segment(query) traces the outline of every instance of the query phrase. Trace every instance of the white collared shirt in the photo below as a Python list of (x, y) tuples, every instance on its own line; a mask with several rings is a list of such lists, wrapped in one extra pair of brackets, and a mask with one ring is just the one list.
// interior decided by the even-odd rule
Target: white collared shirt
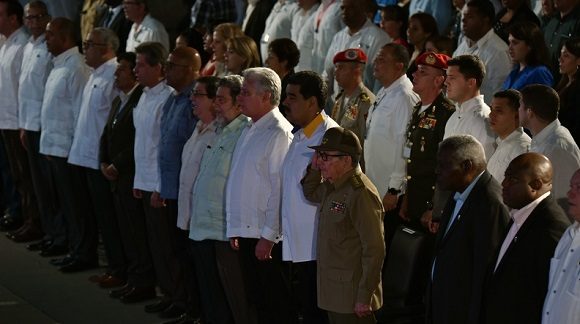
[(76, 124), (78, 117), (82, 99), (82, 92), (90, 74), (90, 69), (84, 62), (84, 57), (79, 52), (76, 46), (62, 53), (53, 59), (53, 68), (50, 73), (46, 82), (41, 113), (41, 126), (40, 153), (53, 156), (67, 158), (72, 144)]
[(406, 172), (406, 162), (403, 156), (403, 149), (407, 127), (411, 117), (413, 108), (420, 100), (419, 96), (412, 91), (413, 86), (407, 75), (403, 75), (387, 88), (382, 88), (378, 93), (374, 104), (369, 110), (366, 124), (367, 132), (364, 144), (365, 173), (377, 188), (382, 198), (389, 188), (400, 190), (403, 184)]
[(249, 124), (243, 131), (236, 145), (232, 161), (231, 169), (226, 188), (226, 237), (264, 238), (270, 241), (277, 242), (281, 240), (280, 216), (281, 190), (281, 167), (293, 137), (291, 132), (292, 126), (280, 112), (278, 108), (275, 108), (255, 122)]
[(150, 192), (160, 192), (160, 172), (158, 162), (161, 126), (161, 119), (165, 102), (171, 94), (173, 90), (164, 80), (151, 88), (145, 87), (137, 105), (133, 111), (133, 116), (135, 128), (135, 141), (134, 148), (135, 168), (134, 189), (137, 189)]
[(554, 256), (551, 260), (548, 290), (544, 304), (542, 316), (542, 324), (575, 324), (580, 323), (580, 224), (576, 221), (570, 226), (562, 236), (555, 250)]
[(483, 100), (483, 96), (479, 95), (470, 99), (459, 105), (456, 105), (456, 110), (450, 117), (446, 125), (444, 139), (456, 135), (472, 135), (482, 144), (485, 151), (486, 159), (490, 158), (495, 150), (495, 135), (489, 126), (488, 117), (490, 112), (490, 108)]
[(69, 163), (88, 168), (99, 170), (99, 152), (100, 140), (111, 109), (113, 99), (118, 95), (117, 91), (114, 86), (114, 75), (117, 65), (116, 58), (112, 58), (94, 70), (84, 88), (82, 101), (78, 120), (76, 126), (73, 141), (68, 160)]
[(453, 54), (453, 57), (466, 54), (478, 56), (483, 62), (486, 69), (486, 73), (480, 90), (487, 104), (490, 104), (494, 94), (501, 89), (504, 82), (511, 71), (513, 66), (509, 54), (507, 45), (494, 31), (492, 27), (481, 39), (474, 43), (466, 37), (463, 37), (463, 40)]
[(159, 42), (164, 46), (166, 50), (169, 50), (169, 37), (164, 25), (149, 14), (147, 14), (144, 18), (141, 24), (133, 23), (127, 39), (126, 48), (126, 52), (135, 52), (135, 48), (142, 43), (147, 42)]
[(332, 0), (323, 0), (314, 14), (311, 27), (314, 31), (312, 55), (312, 70), (320, 74), (324, 72), (326, 57), (334, 36), (345, 27), (341, 17), (340, 1)]
[(312, 70), (312, 53), (314, 42), (313, 40), (314, 36), (314, 26), (313, 22), (316, 18), (315, 13), (320, 4), (316, 3), (312, 8), (307, 11), (300, 8), (295, 14), (292, 21), (291, 38), (296, 44), (300, 52), (300, 59), (298, 64), (295, 68), (295, 71), (299, 71)]
[(537, 134), (532, 139), (530, 148), (530, 152), (535, 152), (540, 153), (548, 157), (551, 162), (553, 167), (552, 192), (555, 199), (559, 202), (566, 197), (567, 192), (569, 188), (569, 182), (576, 170), (580, 168), (580, 150), (568, 130), (556, 119)]
[(531, 138), (524, 132), (522, 127), (519, 127), (515, 130), (503, 140), (499, 136), (496, 140), (497, 147), (494, 152), (488, 160), (487, 169), (490, 174), (501, 184), (504, 178), (504, 174), (509, 164), (513, 159), (521, 154), (528, 152), (531, 142)]
[(264, 61), (268, 55), (268, 46), (273, 40), (281, 38), (291, 38), (292, 19), (296, 15), (299, 8), (297, 4), (292, 0), (278, 0), (275, 4), (266, 20), (264, 31), (261, 38), (260, 46), (261, 56)]
[(19, 80), (21, 71), (23, 52), (28, 40), (29, 36), (23, 27), (21, 27), (10, 35), (5, 42), (0, 48), (0, 129), (18, 129), (18, 98)]
[(52, 55), (47, 51), (45, 35), (43, 34), (35, 39), (31, 36), (24, 48), (21, 72), (19, 80), (18, 99), (18, 127), (30, 131), (40, 131), (40, 121), (41, 111), (46, 82), (53, 65), (52, 62)]
[(284, 240), (282, 245), (283, 261), (302, 262), (316, 260), (316, 246), (318, 222), (317, 214), (318, 204), (311, 203), (304, 196), (301, 181), (306, 172), (306, 168), (310, 164), (315, 151), (307, 146), (319, 145), (324, 134), (329, 128), (338, 127), (337, 123), (323, 112), (314, 120), (318, 125), (313, 124), (295, 133), (282, 167), (282, 229)]

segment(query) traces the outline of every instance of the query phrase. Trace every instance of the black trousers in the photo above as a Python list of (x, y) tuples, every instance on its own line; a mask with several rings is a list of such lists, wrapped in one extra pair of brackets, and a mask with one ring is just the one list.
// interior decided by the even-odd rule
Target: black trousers
[(292, 293), (293, 299), (297, 305), (299, 313), (301, 314), (303, 319), (302, 324), (323, 324), (328, 323), (327, 312), (317, 307), (317, 265), (315, 260), (306, 262), (290, 263), (292, 278)]

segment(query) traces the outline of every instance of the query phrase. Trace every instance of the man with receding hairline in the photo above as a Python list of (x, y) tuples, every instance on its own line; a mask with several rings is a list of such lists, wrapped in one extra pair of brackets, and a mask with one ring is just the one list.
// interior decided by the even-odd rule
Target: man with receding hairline
[(482, 323), (540, 323), (542, 308), (547, 289), (550, 261), (557, 243), (569, 222), (564, 212), (551, 195), (553, 170), (550, 161), (543, 155), (536, 153), (525, 153), (513, 159), (505, 172), (505, 177), (502, 183), (502, 194), (504, 203), (510, 208), (511, 225), (489, 270), (486, 281), (483, 302)]

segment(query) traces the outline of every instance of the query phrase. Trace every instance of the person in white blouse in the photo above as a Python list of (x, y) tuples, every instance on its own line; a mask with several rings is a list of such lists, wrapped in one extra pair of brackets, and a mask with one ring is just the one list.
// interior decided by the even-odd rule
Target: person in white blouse
[(568, 208), (568, 214), (572, 219), (573, 223), (569, 226), (560, 239), (550, 263), (549, 282), (546, 297), (544, 303), (542, 315), (542, 324), (575, 324), (580, 322), (580, 212), (580, 169), (575, 172), (570, 181), (570, 186), (567, 194)]
[(492, 130), (497, 136), (496, 141), (497, 148), (488, 160), (487, 169), (500, 184), (504, 178), (504, 173), (511, 161), (520, 154), (528, 152), (531, 143), (531, 139), (523, 130), (519, 123), (518, 111), (520, 103), (521, 96), (517, 90), (509, 89), (495, 93), (492, 102), (489, 117), (489, 123)]
[(292, 0), (278, 0), (272, 9), (269, 16), (267, 18), (265, 24), (265, 28), (261, 38), (260, 47), (260, 53), (262, 60), (265, 60), (268, 55), (268, 47), (269, 43), (276, 39), (283, 38), (291, 38), (292, 21), (299, 8), (297, 4)]
[(266, 68), (251, 68), (244, 71), (244, 80), (241, 92), (238, 98), (242, 113), (251, 118), (251, 122), (241, 135), (234, 151), (230, 174), (226, 188), (226, 234), (233, 249), (239, 250), (245, 282), (248, 287), (248, 299), (258, 306), (258, 314), (259, 322), (268, 323), (286, 323), (291, 321), (291, 304), (282, 277), (280, 242), (282, 238), (280, 219), (281, 185), (281, 166), (292, 140), (292, 126), (280, 112), (278, 108), (281, 91), (281, 80), (273, 70)]
[(483, 61), (487, 72), (485, 77), (481, 86), (481, 92), (484, 96), (485, 103), (490, 104), (494, 93), (500, 90), (504, 82), (512, 68), (512, 64), (508, 52), (508, 45), (494, 32), (493, 25), (495, 18), (495, 12), (492, 4), (488, 1), (476, 0), (478, 1), (470, 1), (463, 7), (462, 30), (464, 35), (463, 39), (454, 53), (453, 57), (469, 54), (478, 56)]
[(313, 32), (312, 58), (311, 69), (317, 73), (322, 74), (324, 70), (324, 66), (328, 50), (334, 37), (340, 30), (344, 28), (344, 24), (341, 18), (341, 1), (333, 0), (322, 0), (320, 5), (314, 14), (314, 18), (310, 21), (308, 21)]
[(456, 110), (449, 119), (446, 125), (444, 138), (456, 135), (472, 135), (477, 138), (484, 147), (485, 153), (487, 160), (492, 155), (495, 149), (495, 136), (491, 130), (488, 120), (490, 109), (488, 105), (483, 101), (483, 97), (480, 93), (480, 88), (486, 74), (486, 71), (482, 61), (478, 57), (471, 55), (463, 55), (448, 61), (447, 78), (445, 84), (447, 88), (447, 97), (456, 102), (457, 106)]
[(146, 0), (126, 0), (122, 2), (126, 18), (134, 23), (133, 24), (129, 33), (126, 44), (126, 52), (134, 52), (137, 46), (145, 42), (158, 42), (162, 44), (167, 52), (169, 49), (169, 36), (163, 24), (151, 16), (148, 10)]
[(298, 71), (312, 70), (312, 53), (314, 42), (314, 21), (316, 17), (315, 13), (319, 7), (321, 1), (317, 0), (304, 0), (298, 2), (299, 9), (295, 14), (292, 21), (291, 36), (292, 41), (294, 41), (300, 51), (300, 60), (295, 70)]
[(576, 169), (580, 168), (580, 150), (567, 129), (561, 125), (557, 117), (559, 108), (559, 97), (555, 90), (547, 86), (536, 84), (527, 86), (521, 90), (522, 97), (519, 109), (519, 115), (520, 125), (529, 130), (532, 136), (530, 151), (540, 153), (549, 158), (554, 167), (554, 172), (552, 184), (552, 194), (561, 206), (566, 210), (566, 195), (569, 181)]
[(282, 167), (282, 229), (284, 240), (282, 244), (283, 260), (291, 262), (297, 277), (290, 281), (295, 282), (295, 300), (299, 300), (299, 308), (305, 323), (326, 323), (326, 314), (317, 307), (316, 270), (316, 236), (318, 225), (317, 212), (318, 206), (305, 198), (302, 187), (301, 182), (306, 173), (306, 169), (316, 152), (309, 147), (319, 145), (322, 137), (327, 130), (339, 126), (334, 120), (324, 113), (323, 109), (327, 98), (327, 86), (317, 73), (310, 71), (303, 71), (290, 76), (286, 90), (286, 98), (284, 103), (287, 107), (287, 118), (300, 129), (295, 133)]

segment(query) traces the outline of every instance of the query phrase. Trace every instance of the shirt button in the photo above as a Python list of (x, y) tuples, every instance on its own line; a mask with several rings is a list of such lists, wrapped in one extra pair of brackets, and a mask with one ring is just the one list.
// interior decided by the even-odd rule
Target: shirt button
[(554, 295), (557, 291), (555, 290), (553, 291)]

